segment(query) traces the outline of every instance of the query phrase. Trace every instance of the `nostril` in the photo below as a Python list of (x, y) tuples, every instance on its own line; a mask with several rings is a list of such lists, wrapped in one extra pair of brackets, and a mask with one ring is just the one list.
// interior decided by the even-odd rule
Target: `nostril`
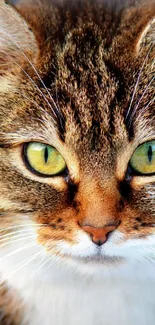
[(107, 240), (109, 236), (109, 234), (117, 228), (117, 225), (113, 225), (100, 228), (95, 227), (87, 225), (86, 226), (82, 226), (82, 228), (85, 232), (89, 234), (92, 240), (96, 245), (100, 246), (104, 244)]
[(111, 232), (108, 233), (101, 237), (93, 236), (91, 235), (92, 240), (94, 243), (95, 244), (98, 246), (100, 246), (104, 244), (108, 239)]
[(92, 239), (93, 243), (97, 245), (97, 246), (101, 246), (105, 243), (106, 239), (105, 241), (101, 240), (96, 240)]

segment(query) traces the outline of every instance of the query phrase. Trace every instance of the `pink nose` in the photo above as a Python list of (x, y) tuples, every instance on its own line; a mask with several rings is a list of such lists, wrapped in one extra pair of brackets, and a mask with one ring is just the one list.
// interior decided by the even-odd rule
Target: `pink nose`
[(102, 228), (92, 227), (94, 226), (85, 225), (87, 226), (82, 226), (82, 229), (91, 236), (92, 240), (96, 245), (100, 246), (106, 242), (107, 240), (108, 234), (113, 231), (118, 227), (114, 225), (115, 226), (107, 226)]

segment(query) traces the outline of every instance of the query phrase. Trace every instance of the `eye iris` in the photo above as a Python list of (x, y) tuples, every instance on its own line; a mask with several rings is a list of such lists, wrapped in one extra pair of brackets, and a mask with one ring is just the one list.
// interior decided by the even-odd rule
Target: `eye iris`
[(142, 144), (138, 147), (137, 148), (133, 154), (130, 161), (130, 166), (132, 167), (133, 171), (135, 171), (139, 173), (144, 175), (155, 174), (155, 140), (151, 140), (153, 141), (146, 142)]
[(24, 151), (27, 164), (31, 169), (31, 171), (33, 171), (43, 175), (44, 176), (53, 176), (61, 173), (66, 168), (66, 164), (65, 161), (61, 155), (54, 147), (40, 143), (36, 142), (32, 142), (28, 144), (27, 144)]

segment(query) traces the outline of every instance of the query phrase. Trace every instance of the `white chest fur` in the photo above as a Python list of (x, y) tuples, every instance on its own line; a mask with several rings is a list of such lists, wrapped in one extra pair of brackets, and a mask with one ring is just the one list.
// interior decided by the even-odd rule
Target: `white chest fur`
[[(41, 273), (32, 280), (27, 281), (27, 277), (26, 270), (18, 273), (12, 277), (10, 284), (18, 289), (25, 303), (26, 308), (24, 320), (22, 325), (98, 325), (129, 325), (133, 324), (140, 325), (151, 325), (155, 324), (155, 280), (149, 273), (145, 275), (146, 270), (142, 270), (142, 276), (139, 277), (140, 268), (134, 276), (134, 272), (127, 277), (117, 273), (116, 278), (112, 275), (101, 277), (78, 275), (72, 275), (66, 272), (60, 271), (60, 278), (56, 268), (51, 276), (51, 282), (41, 281)], [(51, 268), (48, 272), (53, 272)], [(53, 275), (57, 272), (56, 277)]]
[[(117, 266), (104, 268), (98, 265), (83, 265), (77, 262), (66, 265), (65, 261), (58, 262), (55, 258), (52, 261), (41, 247), (41, 251), (37, 244), (29, 249), (17, 253), (13, 255), (16, 247), (12, 244), (10, 252), (10, 247), (0, 251), (1, 264), (0, 265), (0, 272), (3, 279), (4, 275), (8, 280), (9, 285), (18, 290), (25, 304), (25, 314), (23, 323), (19, 325), (122, 325), (155, 325), (155, 268), (153, 259), (147, 261), (141, 258), (133, 260), (129, 258), (127, 263)], [(20, 265), (21, 261), (29, 260), (30, 261)], [(35, 259), (31, 257), (36, 255)], [(137, 250), (133, 247), (134, 251)]]
[(143, 282), (126, 281), (109, 281), (104, 284), (100, 282), (92, 283), (88, 281), (82, 282), (81, 284), (77, 283), (67, 286), (67, 283), (62, 286), (53, 285), (52, 287), (44, 286), (36, 287), (29, 289), (27, 294), (29, 315), (27, 313), (28, 319), (28, 324), (33, 325), (82, 325), (129, 325), (133, 324), (140, 325), (153, 325), (155, 322), (155, 294), (154, 296), (155, 283), (154, 283), (147, 280)]

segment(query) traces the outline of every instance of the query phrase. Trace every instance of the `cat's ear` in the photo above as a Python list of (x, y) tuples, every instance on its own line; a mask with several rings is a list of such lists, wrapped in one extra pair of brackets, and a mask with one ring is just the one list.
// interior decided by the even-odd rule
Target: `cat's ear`
[(54, 55), (56, 47), (55, 46), (57, 42), (58, 38), (62, 38), (63, 32), (62, 26), (62, 22), (65, 17), (63, 17), (64, 7), (64, 3), (68, 4), (68, 0), (7, 0), (7, 3), (12, 6), (24, 20), (34, 34), (37, 44), (38, 50), (38, 54), (36, 62), (36, 65), (40, 66), (40, 57), (45, 66), (51, 52), (51, 47), (53, 50), (51, 55), (55, 56)]
[(10, 73), (16, 74), (17, 70), (23, 67), (23, 66), (26, 61), (26, 57), (33, 58), (35, 57), (36, 49), (36, 43), (35, 38), (32, 32), (29, 27), (25, 22), (23, 18), (10, 6), (6, 4), (3, 0), (0, 0), (0, 78), (1, 78)]
[(136, 43), (136, 47), (137, 53), (141, 52), (144, 48), (144, 52), (148, 48), (149, 51), (149, 47), (155, 48), (155, 0), (144, 1), (142, 0), (142, 4), (137, 11), (139, 14), (139, 19), (137, 19), (138, 30)]
[[(52, 35), (52, 30), (54, 31), (57, 26), (58, 22), (59, 14), (55, 12), (58, 9), (53, 9), (53, 5), (54, 3), (58, 5), (64, 1), (62, 0), (11, 0), (7, 0), (7, 3), (11, 5), (24, 19), (29, 25), (35, 36), (37, 40), (38, 45), (41, 49), (43, 43), (46, 42), (47, 38), (51, 37)], [(52, 27), (50, 30), (50, 35), (48, 35), (49, 27)]]
[(142, 50), (146, 48), (152, 47), (151, 46), (155, 48), (155, 15), (153, 18), (149, 20), (142, 30), (138, 38), (137, 43), (136, 49), (138, 54), (141, 50)]

